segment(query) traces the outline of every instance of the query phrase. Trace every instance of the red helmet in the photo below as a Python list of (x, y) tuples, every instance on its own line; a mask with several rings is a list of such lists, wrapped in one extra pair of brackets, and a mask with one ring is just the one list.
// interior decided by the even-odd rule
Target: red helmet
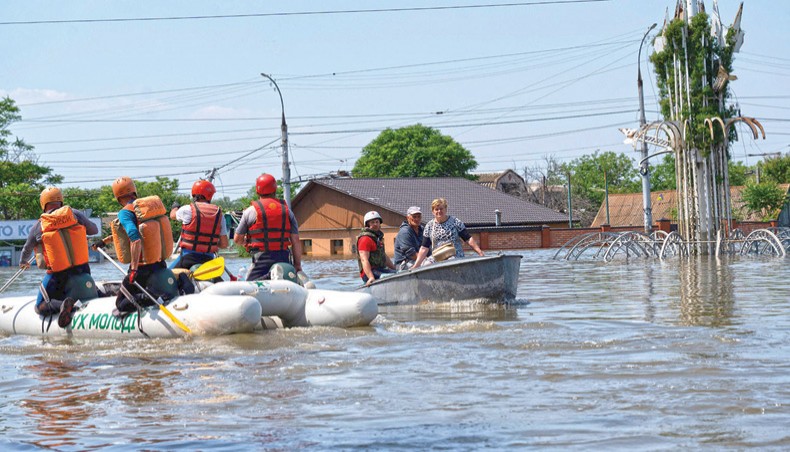
[(272, 175), (264, 173), (256, 179), (256, 193), (260, 195), (266, 195), (275, 193), (277, 188), (277, 184), (275, 179)]
[(195, 182), (192, 187), (191, 193), (193, 197), (199, 195), (203, 196), (206, 200), (210, 202), (213, 196), (216, 192), (216, 189), (212, 182), (202, 179)]

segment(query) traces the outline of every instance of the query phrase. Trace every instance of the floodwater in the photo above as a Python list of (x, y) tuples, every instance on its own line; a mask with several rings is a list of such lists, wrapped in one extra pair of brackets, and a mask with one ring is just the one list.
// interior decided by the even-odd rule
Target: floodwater
[[(523, 251), (518, 304), (506, 308), (469, 305), (385, 307), (370, 328), (300, 328), (226, 337), (165, 340), (45, 340), (33, 337), (0, 337), (0, 448), (89, 450), (101, 448), (163, 450), (182, 449), (271, 450), (316, 449), (427, 449), (470, 450), (482, 448), (639, 449), (701, 448), (714, 449), (790, 449), (790, 276), (787, 259), (737, 258), (694, 258), (668, 261), (640, 260), (616, 263), (551, 261), (554, 250)], [(307, 261), (305, 268), (321, 288), (344, 290), (358, 285), (354, 261)], [(42, 273), (29, 270), (4, 295), (30, 293)], [(115, 278), (113, 266), (94, 265), (94, 276)], [(0, 280), (6, 282), (15, 269), (3, 269)], [(240, 267), (244, 260), (232, 260), (231, 269)]]

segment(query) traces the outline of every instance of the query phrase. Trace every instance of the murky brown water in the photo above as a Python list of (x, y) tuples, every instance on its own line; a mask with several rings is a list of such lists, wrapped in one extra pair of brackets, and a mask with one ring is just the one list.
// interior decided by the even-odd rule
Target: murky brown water
[[(301, 328), (259, 334), (185, 340), (81, 341), (47, 341), (31, 337), (0, 337), (0, 447), (18, 449), (48, 448), (65, 449), (222, 449), (417, 449), (540, 448), (585, 449), (748, 448), (789, 449), (790, 445), (790, 275), (786, 259), (707, 259), (612, 263), (550, 261), (553, 251), (524, 251), (519, 292), (522, 303), (509, 309), (464, 305), (384, 308), (372, 327), (359, 329)], [(347, 289), (357, 286), (354, 261), (312, 261), (305, 268), (322, 288)], [(42, 273), (28, 272), (5, 295), (28, 293)], [(94, 265), (94, 275), (115, 278), (113, 267)], [(0, 282), (5, 282), (15, 269), (0, 270)]]

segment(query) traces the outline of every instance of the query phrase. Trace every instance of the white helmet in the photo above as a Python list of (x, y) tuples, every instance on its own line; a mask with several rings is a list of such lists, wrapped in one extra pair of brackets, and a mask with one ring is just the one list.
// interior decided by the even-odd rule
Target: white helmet
[(367, 223), (371, 220), (376, 219), (383, 222), (383, 220), (379, 213), (376, 211), (370, 211), (365, 214), (363, 222), (364, 226), (367, 227)]

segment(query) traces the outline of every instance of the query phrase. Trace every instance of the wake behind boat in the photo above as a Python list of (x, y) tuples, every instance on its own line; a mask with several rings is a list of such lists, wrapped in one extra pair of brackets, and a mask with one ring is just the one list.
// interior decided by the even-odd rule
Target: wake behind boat
[(369, 287), (361, 286), (357, 291), (371, 294), (377, 301), (379, 305), (411, 305), (429, 302), (467, 301), (485, 303), (504, 303), (514, 300), (516, 296), (521, 255), (497, 255), (490, 256), (453, 259), (390, 275), (375, 281)]

